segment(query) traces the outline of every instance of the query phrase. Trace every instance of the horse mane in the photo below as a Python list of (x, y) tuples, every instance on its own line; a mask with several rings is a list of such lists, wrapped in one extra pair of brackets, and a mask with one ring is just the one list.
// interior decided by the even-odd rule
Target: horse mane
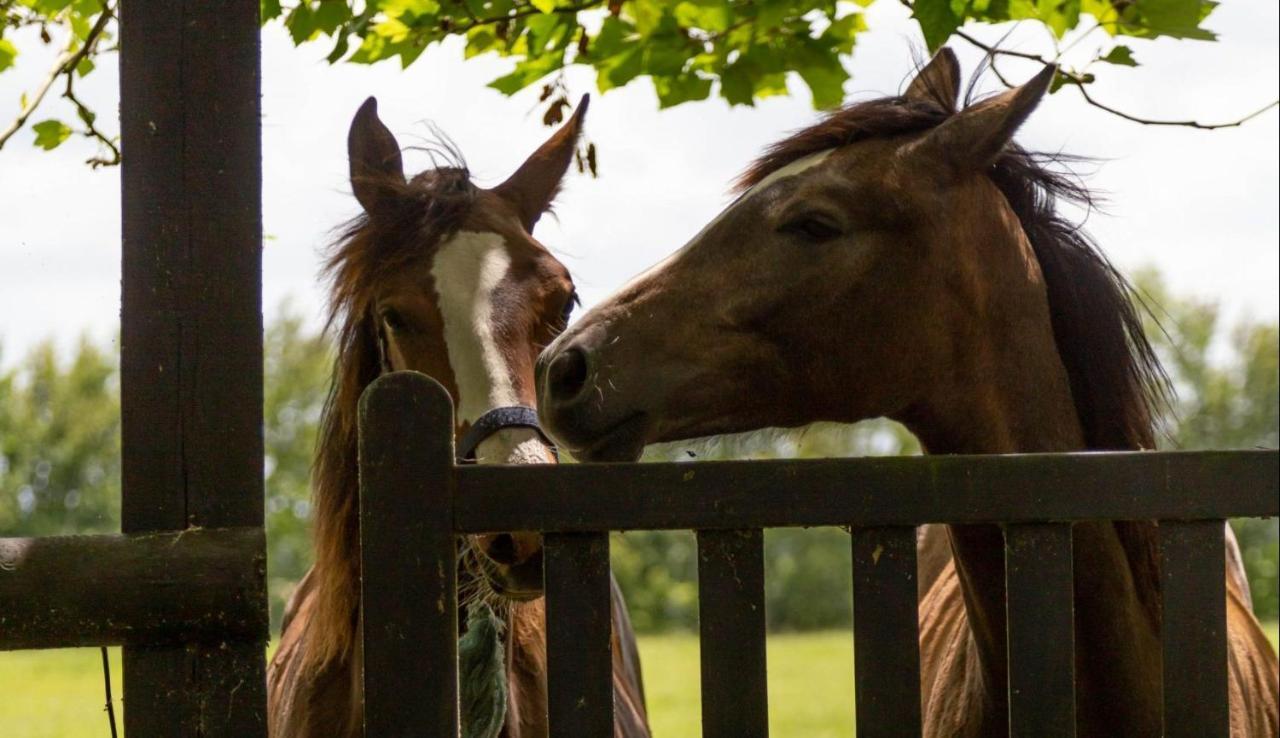
[(337, 351), (330, 390), (324, 407), (313, 470), (314, 543), (317, 603), (306, 658), (316, 667), (350, 654), (358, 609), (359, 568), (358, 435), (357, 408), (362, 391), (381, 373), (380, 336), (373, 311), (377, 285), (386, 277), (426, 258), (434, 247), (458, 230), (471, 207), (477, 191), (464, 164), (451, 152), (451, 165), (425, 171), (408, 182), (389, 179), (376, 183), (392, 196), (376, 216), (361, 214), (343, 226), (328, 253), (323, 269), (331, 287), (326, 331), (335, 337)]
[[(1056, 347), (1064, 365), (1087, 450), (1134, 450), (1155, 448), (1157, 423), (1169, 407), (1172, 394), (1170, 382), (1144, 331), (1141, 316), (1144, 305), (1134, 289), (1083, 230), (1057, 213), (1060, 199), (1092, 208), (1095, 201), (1088, 188), (1070, 173), (1054, 166), (1079, 160), (1064, 155), (1033, 153), (1011, 143), (987, 173), (1012, 208), (1029, 240), (1044, 277)], [(779, 169), (811, 154), (864, 140), (924, 132), (955, 114), (938, 101), (892, 96), (851, 104), (774, 144), (741, 175), (735, 187), (741, 193)], [(1159, 620), (1158, 560), (1155, 525), (1147, 522), (1117, 522), (1117, 526), (1143, 600), (1153, 618)]]

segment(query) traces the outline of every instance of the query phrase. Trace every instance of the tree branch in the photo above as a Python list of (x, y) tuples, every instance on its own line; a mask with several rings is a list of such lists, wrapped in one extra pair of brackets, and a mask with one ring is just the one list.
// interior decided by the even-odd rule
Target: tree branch
[[(1274, 101), (1238, 119), (1217, 123), (1205, 123), (1194, 120), (1174, 120), (1146, 118), (1126, 112), (1097, 100), (1090, 95), (1086, 87), (1090, 80), (1077, 73), (1059, 68), (1058, 73), (1063, 81), (1076, 87), (1087, 104), (1126, 120), (1144, 125), (1174, 127), (1187, 127), (1202, 130), (1213, 130), (1238, 126), (1280, 105), (1280, 100)], [(985, 52), (992, 60), (992, 70), (1006, 87), (1013, 87), (995, 68), (994, 61), (997, 56), (1009, 56), (1038, 62), (1044, 65), (1056, 63), (1039, 55), (1002, 49), (995, 45), (985, 44), (966, 32), (957, 29), (955, 35)]]
[(27, 105), (4, 131), (0, 132), (0, 149), (4, 148), (9, 139), (21, 128), (40, 105), (60, 75), (66, 75), (66, 87), (62, 96), (75, 104), (79, 116), (86, 126), (84, 135), (98, 140), (110, 150), (112, 158), (93, 157), (87, 161), (92, 167), (119, 164), (120, 152), (114, 142), (99, 131), (93, 124), (94, 115), (75, 95), (73, 89), (73, 78), (77, 67), (84, 59), (94, 52), (108, 24), (114, 17), (115, 7), (104, 2), (103, 10), (79, 47), (75, 48), (75, 37), (73, 33), (65, 50), (61, 53)]

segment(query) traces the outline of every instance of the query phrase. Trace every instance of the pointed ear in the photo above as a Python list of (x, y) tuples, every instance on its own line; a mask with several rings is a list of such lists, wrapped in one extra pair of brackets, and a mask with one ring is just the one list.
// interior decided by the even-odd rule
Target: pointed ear
[(358, 110), (349, 129), (348, 144), (350, 179), (354, 194), (367, 213), (371, 215), (387, 206), (396, 191), (396, 186), (405, 182), (400, 148), (395, 138), (377, 116), (377, 100), (370, 96)]
[(949, 47), (943, 47), (933, 57), (916, 75), (909, 84), (904, 94), (905, 98), (935, 102), (950, 112), (956, 109), (961, 84), (960, 67), (955, 53)]
[(521, 165), (519, 169), (501, 184), (494, 188), (495, 192), (515, 206), (527, 231), (532, 232), (534, 225), (548, 208), (559, 189), (561, 181), (572, 159), (589, 103), (589, 96), (584, 95), (571, 118)]
[(916, 145), (913, 155), (924, 156), (933, 164), (943, 163), (951, 176), (960, 177), (985, 170), (996, 161), (1017, 130), (1035, 108), (1047, 90), (1057, 70), (1056, 66), (1049, 65), (1026, 84), (982, 101), (961, 111), (932, 130)]

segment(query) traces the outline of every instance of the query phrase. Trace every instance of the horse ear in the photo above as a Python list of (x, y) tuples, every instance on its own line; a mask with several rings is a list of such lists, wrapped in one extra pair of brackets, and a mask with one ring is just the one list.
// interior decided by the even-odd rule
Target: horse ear
[(506, 181), (494, 188), (495, 192), (514, 205), (526, 230), (531, 232), (542, 214), (547, 210), (559, 189), (561, 181), (572, 159), (589, 103), (589, 96), (584, 95), (571, 118), (524, 162)]
[(394, 196), (397, 188), (405, 182), (400, 148), (395, 138), (378, 117), (376, 97), (369, 97), (358, 110), (350, 126), (348, 137), (348, 150), (351, 185), (355, 196), (367, 213), (372, 214), (385, 208)]
[(956, 109), (961, 84), (960, 67), (955, 53), (949, 47), (943, 47), (933, 57), (916, 75), (910, 82), (903, 96), (909, 99), (936, 102), (949, 112)]
[(1057, 70), (1057, 66), (1049, 65), (1024, 85), (984, 100), (961, 111), (935, 128), (917, 144), (917, 152), (928, 157), (931, 162), (944, 161), (950, 166), (949, 174), (959, 177), (984, 170), (996, 161), (1017, 130), (1035, 108), (1047, 90)]

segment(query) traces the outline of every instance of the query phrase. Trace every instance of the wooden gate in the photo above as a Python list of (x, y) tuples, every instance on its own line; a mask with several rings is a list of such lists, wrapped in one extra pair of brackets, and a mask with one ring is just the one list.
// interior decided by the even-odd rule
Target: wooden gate
[(122, 534), (0, 540), (0, 649), (124, 645), (125, 729), (132, 736), (265, 737), (265, 650), (268, 633), (263, 502), (259, 0), (129, 0), (120, 4), (123, 258), (121, 329), (122, 457)]
[(1071, 523), (1086, 520), (1158, 520), (1161, 532), (1165, 736), (1203, 737), (1228, 735), (1223, 519), (1280, 515), (1280, 474), (1277, 451), (1099, 453), (646, 464), (455, 466), (452, 407), (445, 390), (423, 375), (405, 372), (383, 376), (367, 390), (361, 404), (361, 532), (364, 675), (367, 737), (457, 735), (456, 601), (456, 539), (460, 534), (543, 531), (551, 730), (555, 738), (611, 737), (613, 697), (610, 675), (608, 532), (635, 529), (694, 529), (698, 538), (703, 735), (712, 738), (767, 736), (762, 528), (790, 526), (849, 527), (852, 537), (856, 722), (859, 736), (918, 736), (921, 731), (915, 527), (927, 523), (1000, 523), (1005, 531), (1010, 735), (1071, 736), (1075, 734)]

